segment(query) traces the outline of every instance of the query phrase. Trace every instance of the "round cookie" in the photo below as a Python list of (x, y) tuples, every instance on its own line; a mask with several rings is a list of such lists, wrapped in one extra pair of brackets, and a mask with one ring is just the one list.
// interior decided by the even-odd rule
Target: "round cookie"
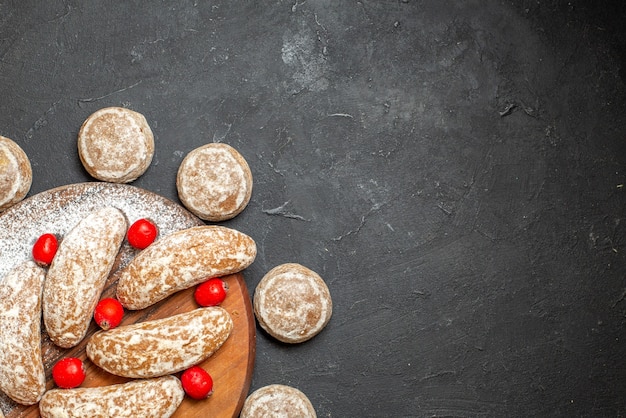
[(332, 300), (328, 288), (322, 278), (315, 272), (297, 263), (286, 263), (273, 268), (261, 280), (255, 290), (253, 306), (255, 314), (260, 326), (273, 337), (285, 343), (299, 343), (310, 339), (317, 334), (326, 326), (332, 314)]
[(317, 418), (316, 413), (310, 401), (304, 393), (297, 389), (285, 385), (273, 384), (258, 389), (248, 396), (244, 403), (240, 414), (240, 418)]
[(231, 219), (240, 213), (247, 205), (251, 196), (253, 183), (251, 171), (246, 161), (240, 153), (232, 147), (223, 143), (210, 143), (193, 150), (184, 158), (178, 170), (176, 184), (180, 200), (186, 208), (203, 220), (217, 222)]
[(99, 110), (90, 115), (83, 123), (78, 134), (78, 151), (82, 164), (90, 175), (99, 180), (116, 183), (128, 183), (134, 181), (146, 171), (152, 160), (154, 153), (154, 139), (153, 134), (144, 116), (137, 112), (122, 107), (107, 107)]
[(28, 157), (19, 145), (10, 139), (0, 135), (0, 212), (24, 199), (30, 189), (32, 182), (32, 168)]

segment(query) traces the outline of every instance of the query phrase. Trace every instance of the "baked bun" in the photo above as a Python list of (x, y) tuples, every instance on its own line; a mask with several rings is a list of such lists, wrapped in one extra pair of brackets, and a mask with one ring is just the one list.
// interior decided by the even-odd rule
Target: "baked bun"
[(310, 401), (304, 393), (297, 389), (285, 385), (273, 384), (258, 389), (248, 396), (244, 403), (240, 414), (240, 418), (272, 418), (276, 417), (287, 418), (317, 418), (316, 413)]
[(154, 139), (153, 134), (143, 114), (128, 109), (117, 107), (109, 107), (98, 110), (86, 119), (80, 129), (78, 136), (78, 151), (82, 164), (90, 175), (99, 180), (116, 183), (128, 183), (134, 181), (146, 171), (152, 160), (154, 152)]
[(326, 326), (332, 314), (332, 301), (328, 288), (322, 278), (315, 272), (299, 264), (293, 263), (286, 263), (278, 266), (269, 271), (262, 279), (256, 287), (254, 297), (254, 312), (261, 327), (276, 339), (286, 343), (299, 343), (310, 339), (317, 334)]
[(20, 146), (10, 139), (0, 135), (0, 212), (24, 199), (30, 189), (32, 182), (32, 170), (29, 159)]
[(218, 222), (230, 219), (239, 214), (247, 205), (251, 197), (253, 181), (251, 171), (246, 161), (240, 153), (231, 146), (221, 143), (211, 143), (192, 150), (185, 158), (179, 168), (176, 182), (179, 198), (186, 208), (203, 220)]

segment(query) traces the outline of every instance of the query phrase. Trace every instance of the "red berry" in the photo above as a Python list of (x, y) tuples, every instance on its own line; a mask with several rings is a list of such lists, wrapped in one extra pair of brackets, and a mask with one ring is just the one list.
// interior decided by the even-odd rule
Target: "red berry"
[(56, 236), (52, 234), (48, 233), (42, 235), (38, 238), (33, 246), (32, 251), (32, 255), (35, 262), (43, 266), (48, 266), (52, 261), (57, 251), (58, 247), (58, 242)]
[(181, 381), (183, 388), (189, 397), (198, 400), (204, 399), (213, 393), (213, 381), (209, 373), (199, 366), (193, 366), (183, 372), (181, 376)]
[(129, 228), (127, 234), (127, 240), (131, 246), (137, 249), (144, 249), (150, 245), (156, 239), (158, 232), (158, 227), (148, 219), (142, 218), (133, 223)]
[(196, 302), (201, 306), (215, 306), (220, 304), (224, 301), (229, 286), (220, 278), (212, 278), (197, 286), (194, 295)]
[(124, 313), (124, 309), (121, 303), (117, 299), (111, 298), (106, 298), (99, 301), (94, 311), (94, 321), (104, 330), (106, 330), (117, 327), (122, 321)]
[(67, 357), (57, 362), (52, 369), (52, 375), (55, 382), (59, 387), (65, 389), (74, 388), (81, 385), (85, 379), (86, 375), (83, 363), (80, 359), (73, 357)]

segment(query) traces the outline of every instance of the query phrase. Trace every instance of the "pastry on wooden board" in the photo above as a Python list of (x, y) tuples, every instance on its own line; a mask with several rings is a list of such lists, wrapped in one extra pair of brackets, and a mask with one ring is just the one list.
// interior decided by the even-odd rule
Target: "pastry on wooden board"
[(218, 350), (229, 337), (233, 328), (233, 322), (229, 313), (221, 307), (205, 307), (156, 320), (144, 321), (111, 329), (107, 331), (100, 331), (92, 335), (86, 346), (86, 353), (93, 363), (112, 374), (130, 378), (150, 378), (176, 373), (205, 360)]
[(127, 223), (125, 216), (118, 208), (106, 207), (89, 214), (70, 230), (62, 239), (56, 254), (48, 271), (43, 291), (43, 317), (46, 330), (51, 340), (60, 347), (67, 348), (77, 345), (84, 337), (92, 319), (93, 313), (126, 233)]
[(156, 241), (137, 255), (126, 267), (117, 273), (118, 279), (116, 294), (118, 299), (125, 308), (133, 310), (143, 309), (178, 291), (192, 287), (212, 277), (236, 273), (246, 268), (254, 261), (257, 251), (255, 241), (246, 234), (233, 229), (215, 225), (202, 225), (175, 232)]
[(85, 417), (96, 418), (114, 417), (121, 418), (125, 417), (132, 418), (140, 417), (145, 418), (167, 418), (173, 415), (184, 398), (184, 391), (180, 381), (175, 376), (167, 376), (158, 378), (135, 380), (120, 384), (89, 388), (61, 389), (52, 389), (45, 393), (39, 405), (39, 409), (42, 418), (54, 418), (58, 417), (71, 418), (81, 418)]
[(41, 304), (45, 273), (44, 269), (40, 267), (30, 260), (19, 264), (7, 273), (5, 277), (0, 280), (0, 389), (7, 395), (16, 402), (25, 405), (32, 405), (38, 402), (45, 390), (45, 376), (41, 346)]
[[(130, 222), (143, 216), (154, 219), (158, 224), (163, 236), (201, 224), (199, 220), (181, 207), (154, 194), (127, 185), (97, 182), (85, 184), (71, 185), (44, 192), (3, 213), (0, 219), (0, 241), (10, 243), (9, 247), (0, 248), (3, 264), (0, 268), (0, 281), (6, 274), (4, 268), (13, 264), (12, 259), (31, 258), (28, 254), (36, 237), (46, 231), (56, 233), (61, 243), (76, 225), (93, 211), (108, 206), (119, 208)], [(239, 412), (250, 384), (254, 344), (254, 333), (253, 316), (247, 292), (241, 274), (223, 278), (231, 284), (231, 292), (225, 306), (233, 315), (233, 334), (215, 354), (210, 370), (218, 389), (208, 402), (184, 400), (175, 416), (204, 416), (202, 410), (213, 416), (214, 411), (228, 411), (229, 416)], [(195, 308), (192, 295), (189, 289), (156, 307), (143, 312), (128, 313), (128, 324), (136, 322), (132, 318), (140, 318), (140, 322), (172, 315)], [(44, 331), (41, 335), (43, 344), (45, 338), (44, 368), (49, 371), (59, 353), (76, 354), (83, 358), (87, 338), (78, 346), (66, 351), (54, 347)], [(90, 363), (86, 387), (104, 386), (119, 382), (118, 378)], [(0, 406), (10, 416), (39, 416), (38, 405), (18, 406), (6, 396)], [(125, 242), (116, 261), (116, 269), (127, 265), (138, 253)], [(228, 395), (219, 390), (219, 386), (229, 387)], [(109, 296), (116, 291), (114, 286), (106, 288)], [(114, 283), (114, 277), (110, 276), (107, 284)], [(52, 387), (50, 378), (47, 383), (48, 390)]]

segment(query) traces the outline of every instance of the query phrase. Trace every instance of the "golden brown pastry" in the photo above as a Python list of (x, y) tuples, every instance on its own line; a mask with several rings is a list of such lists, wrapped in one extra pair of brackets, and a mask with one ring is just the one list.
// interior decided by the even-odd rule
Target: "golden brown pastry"
[(184, 159), (179, 168), (176, 181), (179, 198), (186, 208), (203, 220), (212, 221), (223, 221), (234, 217), (244, 210), (251, 197), (253, 182), (251, 170), (243, 156), (231, 146), (223, 143), (211, 143), (198, 148), (190, 152)]
[(141, 322), (95, 333), (89, 340), (86, 347), (86, 353), (93, 363), (112, 374), (132, 378), (151, 378), (176, 373), (203, 361), (217, 351), (230, 335), (234, 324), (229, 313), (221, 307), (205, 307), (160, 319)]
[(60, 242), (58, 250), (48, 271), (44, 287), (43, 300), (43, 315), (46, 331), (54, 344), (66, 348), (75, 346), (84, 338), (91, 320), (93, 312), (102, 292), (108, 276), (112, 268), (126, 232), (127, 224), (126, 218), (120, 210), (112, 207), (107, 207), (91, 213), (83, 219), (66, 234)]
[(89, 174), (99, 180), (116, 183), (128, 183), (136, 179), (146, 171), (152, 160), (154, 152), (154, 139), (153, 134), (144, 116), (137, 112), (122, 107), (109, 107), (98, 110), (86, 119), (79, 130), (78, 139), (78, 152), (82, 163)]
[(240, 414), (240, 418), (317, 418), (316, 413), (310, 401), (304, 393), (297, 389), (285, 385), (273, 384), (258, 389), (248, 396), (244, 403)]
[(125, 268), (116, 273), (119, 278), (117, 285), (117, 298), (126, 309), (136, 310), (145, 308), (179, 291), (196, 285), (212, 277), (223, 276), (241, 271), (250, 265), (256, 257), (256, 244), (250, 237), (236, 230), (220, 226), (204, 225), (178, 231), (159, 239), (137, 255)]
[(254, 297), (254, 311), (260, 326), (271, 335), (282, 342), (291, 343), (297, 343), (305, 341), (316, 335), (326, 326), (332, 314), (332, 301), (329, 290), (322, 278), (315, 272), (297, 263), (287, 263), (278, 266), (269, 271), (262, 279), (256, 287)]
[(30, 189), (32, 182), (32, 170), (30, 162), (26, 154), (18, 144), (6, 137), (0, 136), (0, 212), (20, 201), (26, 196)]
[(40, 414), (42, 418), (55, 418), (59, 417), (68, 418), (108, 418), (112, 417), (121, 418), (125, 417), (132, 418), (140, 417), (145, 418), (167, 418), (172, 416), (184, 398), (184, 391), (179, 380), (172, 375), (159, 378), (131, 381), (127, 383), (100, 387), (65, 389), (53, 389), (46, 392), (39, 405)]
[(45, 273), (43, 269), (30, 260), (18, 265), (7, 273), (5, 277), (0, 281), (0, 389), (16, 402), (25, 405), (32, 405), (39, 401), (45, 390), (45, 377), (41, 346), (41, 304)]

